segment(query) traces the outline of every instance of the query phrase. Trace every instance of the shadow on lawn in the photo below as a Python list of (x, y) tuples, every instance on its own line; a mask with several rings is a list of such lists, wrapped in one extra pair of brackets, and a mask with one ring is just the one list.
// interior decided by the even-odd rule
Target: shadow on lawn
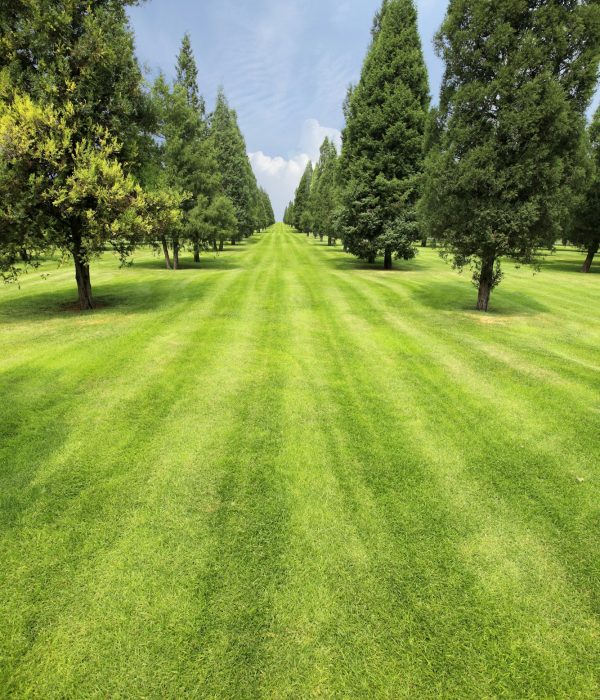
[[(226, 246), (225, 251), (217, 256), (211, 252), (203, 255), (200, 263), (194, 263), (191, 256), (183, 256), (178, 271), (166, 270), (164, 258), (158, 256), (134, 262), (132, 268), (122, 271), (123, 278), (104, 283), (98, 269), (92, 266), (92, 279), (93, 295), (97, 306), (93, 313), (109, 310), (114, 313), (127, 314), (151, 312), (203, 296), (212, 284), (212, 275), (204, 276), (205, 272), (220, 272), (241, 269), (240, 258), (249, 246), (257, 243), (260, 238), (254, 238), (236, 246)], [(71, 314), (88, 314), (79, 309), (77, 303), (77, 292), (73, 275), (73, 287), (63, 287), (59, 290), (53, 289), (50, 280), (33, 290), (24, 287), (20, 293), (0, 301), (0, 323), (42, 320), (65, 317)], [(135, 277), (135, 269), (151, 271), (157, 274), (141, 278)], [(189, 284), (195, 282), (203, 284)]]
[(571, 256), (567, 257), (557, 256), (546, 256), (541, 263), (541, 267), (542, 271), (557, 272), (576, 273), (584, 277), (588, 274), (600, 274), (600, 256), (596, 257), (589, 273), (582, 273), (581, 269), (585, 259), (583, 252), (580, 256), (576, 257)]
[[(92, 275), (93, 294), (97, 307), (91, 312), (84, 312), (79, 309), (76, 302), (77, 292), (74, 280), (72, 287), (64, 287), (59, 290), (53, 290), (42, 285), (35, 292), (27, 291), (21, 296), (16, 296), (0, 301), (0, 324), (39, 321), (57, 318), (66, 318), (70, 315), (84, 315), (100, 313), (107, 311), (119, 314), (133, 314), (153, 312), (159, 309), (163, 312), (170, 307), (183, 303), (188, 299), (197, 299), (204, 294), (211, 284), (195, 285), (179, 285), (165, 269), (165, 276), (158, 279), (144, 279), (130, 278), (103, 283), (99, 280), (96, 284)], [(185, 280), (189, 282), (189, 275)]]
[(185, 257), (180, 260), (180, 264), (177, 271), (167, 270), (163, 258), (146, 259), (142, 261), (134, 261), (133, 268), (160, 271), (170, 275), (176, 276), (178, 272), (182, 272), (196, 270), (200, 272), (204, 270), (218, 270), (227, 271), (241, 268), (236, 258), (232, 258), (230, 254), (216, 256), (207, 254), (201, 257), (200, 263), (195, 263), (192, 258)]
[[(413, 297), (421, 304), (437, 311), (476, 312), (477, 291), (473, 285), (457, 279), (455, 283), (446, 283), (435, 280), (429, 285), (424, 284), (413, 291)], [(518, 292), (508, 291), (500, 287), (492, 292), (489, 314), (493, 316), (513, 316), (534, 315), (551, 311), (548, 307), (532, 297)]]
[(328, 248), (325, 243), (325, 250), (332, 253), (331, 257), (327, 262), (333, 268), (339, 270), (369, 271), (386, 275), (390, 275), (409, 272), (425, 271), (430, 268), (426, 261), (417, 257), (409, 261), (401, 260), (394, 260), (392, 270), (383, 270), (383, 258), (379, 259), (373, 264), (360, 260), (349, 254), (345, 254), (340, 248)]

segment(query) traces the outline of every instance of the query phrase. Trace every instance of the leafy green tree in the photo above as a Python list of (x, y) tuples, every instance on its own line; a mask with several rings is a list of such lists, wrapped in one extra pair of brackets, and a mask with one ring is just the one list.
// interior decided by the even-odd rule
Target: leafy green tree
[(27, 265), (33, 265), (43, 251), (58, 249), (73, 259), (81, 309), (93, 308), (89, 262), (110, 245), (124, 261), (135, 247), (154, 227), (147, 211), (177, 222), (177, 194), (167, 193), (162, 197), (147, 198), (132, 176), (139, 164), (147, 107), (126, 13), (127, 2), (107, 0), (94, 3), (84, 2), (55, 3), (48, 0), (32, 0), (3, 8), (3, 22), (0, 40), (0, 258), (4, 275), (12, 279)]
[(222, 181), (222, 187), (224, 192), (234, 205), (238, 224), (238, 229), (231, 239), (233, 244), (244, 237), (250, 236), (254, 231), (256, 220), (256, 194), (257, 188), (256, 179), (252, 170), (248, 156), (244, 138), (239, 128), (236, 113), (229, 106), (223, 90), (219, 90), (215, 110), (211, 119), (211, 132)]
[(394, 253), (399, 258), (409, 259), (415, 255), (414, 243), (419, 237), (416, 212), (423, 161), (423, 138), (429, 102), (428, 79), (417, 26), (417, 14), (412, 0), (384, 0), (374, 22), (372, 41), (358, 85), (350, 91), (345, 105), (346, 123), (344, 134), (341, 164), (345, 186), (343, 194), (344, 213), (342, 218), (346, 248), (355, 255), (373, 262), (379, 253), (383, 253), (385, 269), (391, 268)]
[(293, 206), (293, 215), (292, 224), (298, 231), (310, 234), (310, 216), (309, 209), (312, 179), (313, 177), (313, 164), (309, 161), (303, 174), (295, 194), (295, 198)]
[(586, 183), (582, 200), (576, 210), (574, 226), (570, 239), (575, 244), (585, 250), (586, 256), (582, 269), (583, 273), (589, 273), (595, 256), (600, 248), (600, 107), (595, 113), (588, 130), (589, 138), (591, 174)]
[(426, 227), (443, 241), (457, 268), (472, 264), (478, 293), (477, 309), (487, 311), (491, 292), (501, 279), (500, 259), (505, 256), (521, 263), (534, 263), (537, 248), (554, 245), (569, 221), (582, 164), (584, 113), (596, 84), (600, 38), (600, 7), (596, 1), (550, 0), (543, 2), (468, 0), (451, 0), (446, 18), (436, 40), (437, 51), (446, 65), (440, 105), (442, 130), (439, 146), (431, 151), (427, 162), (428, 180), (421, 209)]

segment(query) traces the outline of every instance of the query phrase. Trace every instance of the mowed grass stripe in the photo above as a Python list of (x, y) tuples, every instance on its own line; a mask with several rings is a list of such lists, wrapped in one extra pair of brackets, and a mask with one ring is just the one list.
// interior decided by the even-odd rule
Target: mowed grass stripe
[[(149, 482), (161, 465), (154, 460), (164, 451), (178, 455), (186, 439), (197, 448), (196, 457), (203, 455), (203, 447), (194, 436), (203, 434), (198, 418), (211, 419), (215, 397), (220, 395), (226, 376), (237, 378), (236, 370), (242, 372), (245, 358), (252, 348), (252, 329), (246, 331), (239, 323), (239, 311), (255, 300), (252, 291), (262, 278), (260, 265), (254, 260), (242, 283), (229, 290), (229, 303), (236, 316), (225, 324), (227, 303), (220, 304), (216, 323), (205, 324), (201, 315), (193, 321), (189, 313), (181, 320), (175, 315), (162, 333), (185, 340), (188, 326), (192, 328), (187, 344), (180, 344), (179, 353), (171, 350), (168, 363), (162, 361), (159, 379), (151, 371), (133, 397), (131, 405), (119, 400), (118, 417), (108, 412), (105, 429), (96, 416), (83, 415), (82, 435), (71, 436), (61, 451), (70, 457), (41, 484), (39, 474), (31, 486), (29, 496), (35, 507), (18, 524), (19, 546), (7, 539), (8, 550), (13, 544), (15, 554), (30, 564), (26, 569), (19, 569), (19, 578), (9, 581), (9, 587), (15, 595), (39, 594), (37, 608), (50, 615), (66, 610), (69, 618), (72, 612), (61, 588), (71, 582), (74, 572), (68, 564), (72, 558), (73, 569), (94, 585), (96, 574), (90, 558), (97, 548), (102, 558), (106, 549), (126, 538), (127, 522), (133, 509), (134, 519), (143, 505)], [(205, 410), (198, 413), (198, 406), (193, 404), (187, 412), (182, 405), (181, 395), (189, 402), (189, 387), (197, 387), (195, 393), (203, 391), (201, 383), (209, 378), (214, 394), (208, 395)], [(48, 581), (49, 560), (60, 562), (56, 575), (61, 577), (59, 581)], [(50, 498), (55, 495), (61, 506), (57, 518)], [(206, 435), (212, 439), (219, 438), (213, 425), (208, 425)], [(137, 381), (126, 374), (119, 377), (124, 386)], [(90, 400), (89, 411), (101, 412), (103, 407)], [(46, 659), (48, 639), (37, 647)], [(138, 414), (145, 417), (148, 425), (142, 426), (135, 421)], [(7, 611), (10, 620), (14, 610), (24, 607), (12, 604)], [(121, 437), (125, 444), (114, 445), (113, 435)], [(169, 415), (176, 428), (175, 432), (166, 425)], [(75, 586), (72, 597), (77, 600), (82, 591)], [(27, 557), (27, 540), (31, 540), (32, 555)], [(9, 643), (13, 653), (18, 646), (12, 638)], [(46, 551), (47, 559), (37, 557), (39, 550)], [(73, 499), (64, 491), (66, 487), (74, 490)], [(8, 566), (6, 571), (14, 575), (16, 567)], [(30, 670), (39, 668), (34, 657)], [(136, 644), (137, 635), (130, 635), (131, 644)], [(25, 639), (25, 646), (29, 649), (33, 640)], [(228, 396), (231, 406), (235, 406), (235, 397)], [(254, 323), (255, 315), (249, 314), (247, 321)], [(236, 396), (241, 387), (233, 386), (232, 390)], [(76, 454), (70, 443), (82, 449)], [(94, 426), (94, 434), (90, 435), (88, 425)], [(36, 626), (43, 626), (43, 620), (36, 620)], [(97, 623), (102, 625), (103, 617), (98, 616)], [(46, 682), (47, 678), (40, 676), (37, 681)], [(47, 601), (44, 595), (55, 596)]]
[[(533, 280), (522, 272), (505, 280), (489, 325), (468, 310), (474, 290), (427, 251), (402, 272), (384, 274), (279, 226), (235, 251), (174, 275), (146, 254), (132, 270), (115, 271), (113, 261), (103, 260), (94, 272), (104, 308), (91, 316), (67, 315), (60, 307), (73, 293), (68, 278), (2, 291), (0, 313), (10, 328), (0, 346), (17, 350), (0, 361), (0, 391), (20, 397), (18, 412), (4, 411), (6, 447), (0, 446), (6, 490), (0, 525), (9, 574), (0, 580), (0, 616), (9, 623), (9, 637), (0, 648), (0, 694), (13, 697), (197, 697), (201, 698), (406, 697), (594, 697), (598, 694), (597, 541), (598, 450), (594, 404), (597, 329), (584, 322), (565, 254), (556, 268)], [(560, 355), (579, 359), (561, 375)], [(570, 330), (564, 336), (552, 331), (553, 323)], [(584, 293), (597, 294), (586, 277)]]
[[(519, 566), (520, 572), (525, 578), (531, 578), (528, 583), (529, 591), (534, 598), (538, 597), (540, 585), (546, 588), (546, 596), (539, 596), (540, 602), (551, 600), (558, 594), (563, 609), (564, 623), (563, 635), (566, 634), (566, 648), (570, 645), (570, 638), (577, 639), (581, 630), (571, 618), (571, 606), (576, 600), (575, 607), (579, 610), (583, 610), (584, 618), (586, 605), (577, 594), (576, 589), (570, 589), (565, 576), (560, 577), (562, 590), (552, 591), (553, 584), (547, 582), (545, 577), (550, 574), (554, 577), (561, 573), (559, 565), (555, 568), (556, 562), (544, 562), (544, 557), (548, 558), (545, 548), (545, 542), (536, 542), (535, 532), (529, 532), (528, 516), (523, 523), (518, 522), (522, 514), (512, 512), (512, 504), (499, 508), (495, 504), (497, 497), (493, 490), (494, 484), (485, 484), (485, 489), (482, 493), (477, 486), (479, 473), (483, 472), (484, 478), (489, 475), (485, 460), (478, 464), (468, 465), (470, 469), (465, 482), (462, 481), (461, 474), (465, 460), (464, 447), (459, 443), (464, 440), (462, 434), (463, 430), (468, 434), (473, 432), (473, 425), (465, 424), (464, 421), (459, 422), (458, 441), (461, 448), (457, 455), (456, 464), (452, 464), (452, 442), (446, 442), (436, 446), (438, 433), (446, 436), (452, 433), (455, 411), (453, 406), (461, 406), (465, 397), (448, 395), (442, 391), (439, 401), (441, 409), (434, 413), (437, 425), (419, 425), (409, 421), (408, 425), (416, 426), (417, 439), (414, 441), (418, 452), (431, 445), (426, 461), (434, 464), (436, 459), (439, 463), (441, 455), (448, 464), (440, 466), (439, 471), (445, 470), (445, 480), (436, 491), (442, 499), (446, 493), (446, 500), (456, 497), (460, 500), (451, 508), (452, 512), (460, 513), (472, 511), (472, 515), (480, 519), (484, 514), (478, 505), (491, 499), (489, 506), (492, 517), (487, 518), (491, 536), (495, 529), (510, 528), (505, 536), (500, 535), (490, 539), (489, 545), (494, 544), (494, 539), (504, 541), (503, 548), (498, 556), (498, 570), (512, 559), (524, 557)], [(395, 410), (390, 417), (390, 423), (387, 431), (382, 427), (377, 430), (381, 416), (378, 401), (372, 412), (365, 410), (365, 398), (370, 396), (368, 388), (358, 392), (358, 401), (364, 414), (377, 416), (373, 437), (375, 441), (383, 439), (389, 450), (393, 450), (393, 446), (397, 434), (402, 431), (402, 405), (408, 405), (414, 415), (414, 407), (419, 405), (419, 396), (427, 396), (433, 413), (437, 397), (429, 392), (438, 385), (443, 386), (439, 379), (414, 390), (414, 397), (411, 383), (402, 383), (395, 380), (393, 364), (389, 362), (389, 349), (378, 353), (376, 344), (371, 342), (360, 351), (356, 362), (352, 362), (351, 353), (355, 336), (362, 339), (371, 338), (377, 334), (377, 328), (381, 328), (381, 339), (386, 336), (386, 325), (374, 323), (369, 332), (355, 334), (355, 327), (348, 336), (347, 341), (341, 344), (341, 353), (332, 352), (324, 353), (323, 358), (335, 356), (340, 357), (339, 371), (348, 366), (353, 368), (357, 367), (359, 357), (363, 364), (368, 363), (373, 355), (377, 353), (377, 357), (370, 370), (373, 376), (364, 383), (368, 385), (379, 384), (382, 376), (386, 377), (386, 369), (390, 370), (389, 379), (386, 383), (394, 395), (386, 396), (384, 386), (377, 394), (381, 397), (385, 396), (385, 405), (394, 406)], [(325, 327), (335, 319), (344, 318), (346, 309), (343, 307), (336, 313), (335, 303), (338, 297), (332, 285), (329, 289), (320, 289), (330, 306), (319, 327)], [(556, 614), (554, 604), (550, 604), (545, 613), (542, 607), (539, 611), (538, 629), (542, 623), (548, 631), (557, 621), (552, 616)], [(584, 627), (588, 627), (587, 642), (593, 642), (597, 629), (595, 621), (584, 620)], [(348, 376), (343, 386), (351, 386), (359, 383), (360, 377), (353, 374)], [(584, 680), (582, 693), (588, 692), (595, 682), (588, 675)], [(577, 665), (582, 659), (575, 653), (571, 659), (572, 672), (577, 672)], [(408, 454), (413, 454), (415, 449), (409, 440), (404, 447)], [(471, 423), (476, 423), (480, 407), (475, 406)], [(518, 618), (518, 596), (511, 604)], [(572, 492), (573, 485), (563, 480), (561, 486)], [(512, 472), (511, 476), (514, 490), (515, 480), (519, 480), (520, 474)], [(520, 683), (519, 671), (516, 667), (513, 671), (513, 678)], [(547, 649), (539, 649), (541, 657), (547, 656), (551, 658), (552, 654), (547, 654)], [(371, 446), (371, 461), (366, 454), (365, 462), (372, 461), (373, 453), (378, 447)], [(521, 537), (522, 547), (515, 546), (515, 537)], [(584, 599), (591, 600), (588, 594), (594, 591), (584, 589)], [(530, 643), (525, 632), (522, 639), (525, 647)], [(583, 642), (578, 650), (585, 655), (587, 651)], [(514, 619), (516, 632), (514, 636), (518, 638), (519, 623)], [(357, 300), (350, 305), (355, 309), (361, 307)], [(435, 357), (427, 358), (427, 364), (436, 363)], [(591, 658), (587, 657), (591, 663), (597, 658), (594, 651)], [(497, 517), (501, 516), (508, 521), (506, 525)], [(535, 648), (537, 642), (533, 638), (530, 645)], [(400, 465), (396, 464), (394, 468), (396, 472), (400, 471)], [(593, 560), (594, 550), (593, 548), (588, 563)], [(490, 546), (488, 555), (494, 552), (494, 547)], [(559, 637), (560, 633), (553, 630), (553, 636)], [(348, 405), (348, 399), (341, 401), (342, 405)], [(586, 582), (578, 579), (577, 583), (581, 586)], [(373, 314), (365, 313), (367, 317), (374, 318)], [(442, 417), (448, 424), (439, 423)], [(340, 483), (347, 483), (347, 479), (340, 479)], [(482, 552), (487, 550), (487, 546), (481, 546)], [(365, 431), (357, 431), (363, 437)], [(496, 551), (501, 542), (496, 542)], [(570, 692), (575, 692), (574, 687), (570, 687)], [(505, 450), (511, 446), (503, 444)], [(499, 431), (506, 439), (507, 434)], [(380, 347), (386, 347), (381, 340)], [(461, 571), (460, 563), (456, 570)], [(533, 574), (529, 574), (531, 565)], [(524, 619), (528, 624), (531, 619)], [(357, 409), (353, 415), (359, 414)], [(492, 429), (491, 436), (495, 433)], [(496, 477), (492, 474), (492, 480)], [(402, 371), (398, 368), (397, 373)]]

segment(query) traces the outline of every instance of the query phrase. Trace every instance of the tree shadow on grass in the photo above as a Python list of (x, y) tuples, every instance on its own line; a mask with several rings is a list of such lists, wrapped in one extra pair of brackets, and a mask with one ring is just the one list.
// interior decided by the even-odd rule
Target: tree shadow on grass
[[(466, 284), (460, 279), (453, 283), (445, 283), (438, 280), (432, 280), (430, 284), (423, 284), (413, 290), (412, 294), (417, 302), (431, 309), (438, 311), (463, 312), (476, 312), (477, 291), (472, 284)], [(500, 287), (491, 294), (489, 316), (513, 316), (534, 315), (550, 312), (549, 308), (531, 296), (517, 292), (509, 291)]]
[(330, 248), (327, 250), (338, 254), (330, 258), (328, 262), (330, 266), (338, 270), (370, 271), (376, 273), (380, 273), (384, 275), (391, 275), (399, 273), (425, 271), (430, 268), (425, 260), (419, 258), (418, 256), (409, 261), (401, 260), (394, 260), (393, 266), (392, 270), (383, 270), (383, 258), (378, 260), (372, 264), (354, 257), (348, 254), (344, 254), (340, 249)]
[(596, 257), (589, 273), (584, 273), (581, 271), (586, 255), (582, 253), (578, 256), (570, 255), (568, 257), (559, 255), (555, 256), (545, 256), (541, 264), (542, 271), (557, 272), (576, 273), (584, 279), (587, 275), (600, 274), (600, 256)]
[[(78, 308), (76, 287), (62, 287), (58, 290), (42, 285), (34, 291), (28, 290), (21, 296), (17, 295), (0, 301), (0, 324), (40, 321), (59, 318), (66, 318), (70, 315), (79, 315), (100, 314), (107, 311), (119, 314), (136, 314), (152, 312), (158, 309), (164, 310), (179, 303), (192, 296), (189, 286), (183, 287), (175, 283), (174, 279), (166, 275), (158, 279), (139, 279), (131, 278), (103, 283), (99, 281), (95, 285), (92, 278), (94, 300), (97, 306), (93, 311), (82, 311)], [(193, 299), (197, 299), (205, 293), (205, 286), (193, 285)]]
[(180, 260), (179, 267), (177, 271), (166, 269), (164, 258), (146, 259), (138, 262), (134, 261), (133, 268), (161, 271), (170, 275), (176, 276), (178, 272), (182, 272), (195, 270), (201, 272), (204, 270), (216, 270), (227, 271), (241, 268), (236, 259), (228, 255), (207, 255), (201, 257), (200, 263), (195, 263), (192, 258), (184, 258)]

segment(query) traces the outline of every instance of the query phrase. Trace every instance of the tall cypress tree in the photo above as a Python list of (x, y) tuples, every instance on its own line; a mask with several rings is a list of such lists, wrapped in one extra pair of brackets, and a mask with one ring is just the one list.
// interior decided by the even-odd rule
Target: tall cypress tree
[(238, 225), (237, 235), (232, 236), (232, 244), (241, 238), (251, 235), (255, 229), (256, 180), (249, 161), (245, 141), (238, 124), (236, 112), (230, 108), (224, 93), (220, 88), (217, 98), (215, 110), (211, 118), (211, 133), (216, 152), (217, 160), (221, 175), (223, 190), (232, 202), (235, 208)]
[(406, 259), (414, 256), (414, 242), (418, 237), (416, 212), (423, 161), (423, 137), (429, 101), (428, 79), (417, 24), (417, 16), (413, 0), (384, 0), (374, 22), (372, 41), (358, 85), (350, 91), (345, 108), (346, 118), (341, 165), (346, 186), (343, 192), (345, 241), (348, 250), (359, 257), (374, 261), (378, 253), (384, 253), (384, 268), (391, 269), (393, 255)]
[(537, 248), (551, 245), (560, 237), (570, 217), (581, 159), (584, 113), (596, 84), (600, 38), (600, 7), (595, 0), (547, 0), (541, 2), (470, 0), (451, 0), (443, 26), (436, 40), (437, 51), (447, 64), (441, 94), (442, 133), (439, 145), (428, 157), (428, 181), (421, 211), (430, 230), (442, 238), (457, 267), (474, 266), (474, 282), (479, 289), (477, 309), (487, 311), (491, 292), (501, 279), (500, 260), (504, 255), (522, 263), (534, 263)]
[(600, 248), (600, 108), (598, 108), (589, 127), (590, 171), (590, 176), (587, 181), (582, 199), (576, 211), (574, 227), (570, 239), (586, 252), (586, 258), (582, 267), (582, 272), (589, 273), (594, 259)]
[(336, 216), (339, 204), (338, 169), (338, 156), (335, 144), (327, 137), (321, 146), (318, 167), (319, 175), (311, 197), (313, 201), (313, 218), (315, 230), (320, 237), (327, 236), (329, 246), (333, 245), (337, 237), (336, 228)]
[(312, 163), (309, 160), (296, 191), (293, 207), (293, 215), (292, 224), (297, 230), (308, 234), (310, 233), (309, 216), (309, 211), (311, 188), (314, 171)]

